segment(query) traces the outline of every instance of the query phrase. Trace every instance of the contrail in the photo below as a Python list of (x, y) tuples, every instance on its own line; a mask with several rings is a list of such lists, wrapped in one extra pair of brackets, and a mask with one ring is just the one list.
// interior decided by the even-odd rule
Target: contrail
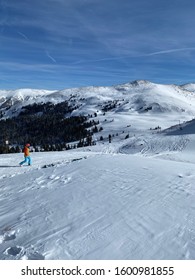
[(72, 64), (78, 64), (87, 63), (98, 62), (107, 61), (118, 60), (128, 58), (145, 57), (158, 55), (171, 53), (178, 52), (186, 51), (191, 50), (195, 50), (195, 47), (189, 47), (191, 48), (186, 48), (172, 49), (164, 50), (156, 52), (146, 54), (134, 55), (123, 56), (113, 57), (107, 57), (98, 59), (90, 60), (82, 60), (76, 61)]
[(46, 51), (46, 53), (47, 57), (51, 59), (55, 64), (56, 62), (56, 60), (50, 55), (48, 51)]
[(195, 50), (195, 47), (189, 47), (191, 48), (186, 48), (172, 49), (160, 51), (147, 54), (143, 55), (144, 56), (150, 56), (164, 54), (178, 52), (191, 50)]
[(24, 38), (24, 39), (29, 40), (27, 36), (23, 33), (18, 31), (17, 33)]

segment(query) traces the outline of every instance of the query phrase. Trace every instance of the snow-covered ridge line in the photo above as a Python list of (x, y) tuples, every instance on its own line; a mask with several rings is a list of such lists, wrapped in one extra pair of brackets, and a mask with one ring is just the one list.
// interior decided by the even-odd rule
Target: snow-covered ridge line
[(137, 114), (175, 114), (177, 115), (176, 119), (180, 118), (179, 115), (185, 120), (191, 120), (195, 114), (195, 84), (188, 84), (179, 86), (175, 85), (169, 85), (157, 84), (143, 80), (139, 80), (131, 82), (112, 86), (92, 86), (49, 91), (50, 90), (26, 89), (20, 89), (13, 91), (0, 90), (0, 118), (11, 118), (18, 115), (25, 106), (35, 103), (44, 103), (51, 102), (55, 104), (68, 101), (69, 105), (78, 109), (73, 111), (72, 115), (92, 114), (98, 111), (100, 115), (108, 111), (112, 112), (115, 116), (123, 114), (130, 116)]
[(6, 98), (14, 97), (19, 96), (23, 96), (23, 97), (27, 96), (36, 95), (47, 95), (56, 91), (52, 90), (38, 89), (22, 88), (23, 89), (9, 90), (0, 90), (0, 99), (3, 95)]
[(107, 91), (111, 89), (115, 89), (117, 90), (121, 88), (121, 86), (124, 90), (128, 88), (141, 88), (145, 87), (162, 86), (166, 86), (174, 88), (179, 88), (190, 91), (195, 91), (195, 83), (189, 83), (181, 85), (169, 84), (161, 84), (155, 83), (145, 80), (136, 80), (134, 81), (125, 83), (117, 85), (109, 86), (90, 86), (82, 87), (66, 88), (62, 90), (57, 90), (59, 89), (53, 90), (40, 89), (22, 88), (14, 90), (1, 90), (0, 88), (0, 97), (2, 97), (2, 95), (7, 95), (4, 97), (10, 97), (20, 95), (25, 95), (23, 96), (30, 95), (46, 95), (54, 93), (66, 93), (87, 92), (92, 92), (90, 91), (96, 92)]

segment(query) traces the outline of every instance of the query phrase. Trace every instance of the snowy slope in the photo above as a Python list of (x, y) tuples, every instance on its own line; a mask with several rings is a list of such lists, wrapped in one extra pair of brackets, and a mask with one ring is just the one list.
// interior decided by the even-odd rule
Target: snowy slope
[[(181, 150), (168, 151), (144, 157), (139, 153), (135, 155), (117, 153), (119, 144), (103, 145), (67, 152), (33, 153), (33, 167), (24, 166), (20, 169), (17, 165), (23, 154), (7, 155), (1, 155), (0, 160), (0, 259), (195, 259), (195, 244), (194, 240), (195, 226), (195, 191), (194, 187), (195, 161), (192, 155), (195, 145), (195, 139), (191, 136), (187, 145)], [(170, 139), (166, 139), (164, 145), (169, 146)]]

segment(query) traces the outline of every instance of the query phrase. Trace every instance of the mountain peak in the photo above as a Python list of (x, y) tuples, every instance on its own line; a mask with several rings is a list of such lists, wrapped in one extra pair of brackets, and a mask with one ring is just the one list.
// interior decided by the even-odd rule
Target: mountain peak
[(133, 87), (144, 87), (151, 86), (153, 83), (147, 80), (133, 80), (135, 81), (130, 81), (130, 82), (119, 85), (117, 86), (126, 86), (130, 87), (128, 86)]
[(183, 89), (193, 92), (195, 91), (195, 83), (187, 83), (180, 86), (182, 89)]
[(152, 84), (150, 81), (146, 80), (135, 80), (130, 83), (135, 86), (146, 85)]

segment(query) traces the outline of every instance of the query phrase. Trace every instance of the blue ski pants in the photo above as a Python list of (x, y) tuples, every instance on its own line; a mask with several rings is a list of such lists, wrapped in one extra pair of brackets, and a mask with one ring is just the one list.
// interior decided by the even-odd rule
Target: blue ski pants
[(26, 156), (25, 158), (24, 156), (24, 161), (20, 162), (20, 165), (22, 165), (27, 162), (29, 166), (30, 164), (31, 166), (32, 162), (31, 157), (30, 156)]

